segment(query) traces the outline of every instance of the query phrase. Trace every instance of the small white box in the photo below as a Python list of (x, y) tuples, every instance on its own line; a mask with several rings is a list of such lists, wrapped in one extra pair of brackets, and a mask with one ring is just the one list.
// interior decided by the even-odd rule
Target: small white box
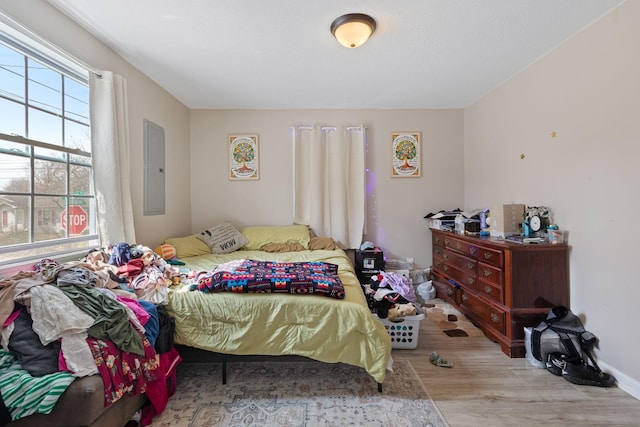
[(411, 316), (406, 316), (403, 318), (393, 322), (386, 319), (382, 319), (375, 315), (374, 316), (383, 323), (384, 326), (391, 339), (393, 349), (414, 349), (417, 347), (420, 327), (420, 321), (424, 319), (424, 314), (418, 314)]

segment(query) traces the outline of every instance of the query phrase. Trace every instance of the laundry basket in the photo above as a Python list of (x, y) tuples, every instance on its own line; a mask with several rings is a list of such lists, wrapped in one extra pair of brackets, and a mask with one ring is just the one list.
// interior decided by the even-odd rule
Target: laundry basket
[(407, 316), (397, 321), (391, 321), (387, 319), (381, 319), (376, 315), (377, 319), (382, 322), (391, 339), (393, 349), (415, 349), (418, 344), (420, 321), (424, 319), (424, 314), (418, 314), (411, 316)]

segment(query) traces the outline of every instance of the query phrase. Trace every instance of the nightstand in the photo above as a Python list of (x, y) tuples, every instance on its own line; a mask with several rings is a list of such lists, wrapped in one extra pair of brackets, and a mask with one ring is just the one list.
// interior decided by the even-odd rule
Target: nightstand
[(376, 249), (370, 250), (355, 250), (355, 272), (361, 284), (367, 284), (372, 276), (378, 274), (384, 270), (384, 260), (383, 251)]

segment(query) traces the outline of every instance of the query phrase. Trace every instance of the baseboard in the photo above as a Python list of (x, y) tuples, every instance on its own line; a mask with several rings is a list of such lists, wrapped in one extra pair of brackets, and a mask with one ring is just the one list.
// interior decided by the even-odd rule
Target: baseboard
[(606, 372), (612, 375), (616, 378), (618, 388), (619, 388), (632, 396), (640, 401), (640, 381), (630, 377), (611, 366), (602, 361), (598, 360), (598, 364), (601, 369)]

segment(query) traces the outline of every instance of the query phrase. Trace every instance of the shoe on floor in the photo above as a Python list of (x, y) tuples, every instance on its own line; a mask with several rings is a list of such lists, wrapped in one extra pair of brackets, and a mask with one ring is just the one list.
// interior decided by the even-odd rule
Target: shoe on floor
[(609, 387), (613, 385), (617, 379), (609, 374), (599, 371), (591, 365), (585, 364), (578, 364), (566, 363), (566, 364), (562, 371), (562, 376), (568, 381), (574, 384), (583, 385), (588, 385), (604, 387)]
[(453, 364), (450, 362), (442, 358), (437, 352), (433, 352), (430, 356), (430, 361), (433, 365), (441, 367), (452, 368), (453, 368)]
[(567, 355), (559, 352), (552, 352), (547, 355), (546, 368), (549, 372), (557, 376), (562, 376), (563, 369), (567, 363)]

